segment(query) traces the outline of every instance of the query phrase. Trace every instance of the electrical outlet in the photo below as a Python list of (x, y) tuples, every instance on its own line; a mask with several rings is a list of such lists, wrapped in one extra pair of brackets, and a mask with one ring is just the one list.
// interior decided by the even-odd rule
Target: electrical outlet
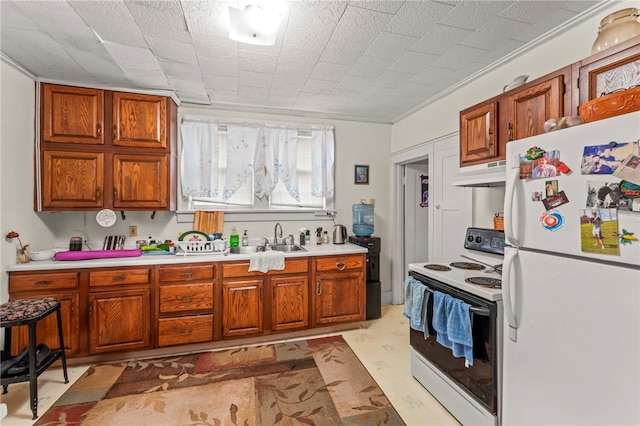
[(129, 237), (135, 237), (138, 235), (137, 226), (135, 225), (130, 225), (129, 228)]

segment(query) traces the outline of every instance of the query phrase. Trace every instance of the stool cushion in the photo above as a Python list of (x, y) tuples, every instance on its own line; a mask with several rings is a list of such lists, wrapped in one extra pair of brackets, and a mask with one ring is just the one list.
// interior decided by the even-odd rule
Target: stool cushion
[(57, 298), (39, 298), (37, 299), (25, 299), (8, 302), (0, 305), (0, 324), (4, 327), (10, 327), (23, 324), (27, 322), (40, 319), (49, 314), (61, 305)]

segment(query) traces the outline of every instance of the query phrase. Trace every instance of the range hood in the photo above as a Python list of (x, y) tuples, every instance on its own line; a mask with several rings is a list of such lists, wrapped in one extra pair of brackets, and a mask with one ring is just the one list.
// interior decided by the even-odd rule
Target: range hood
[(458, 173), (452, 180), (452, 185), (464, 187), (483, 187), (504, 186), (506, 179), (506, 160), (478, 165), (460, 168)]

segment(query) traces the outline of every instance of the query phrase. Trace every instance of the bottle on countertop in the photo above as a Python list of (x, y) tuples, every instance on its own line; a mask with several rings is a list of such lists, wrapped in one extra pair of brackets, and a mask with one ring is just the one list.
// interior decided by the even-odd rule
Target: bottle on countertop
[(329, 238), (328, 231), (325, 230), (323, 234), (323, 243), (328, 244), (329, 242)]
[(234, 227), (233, 226), (231, 234), (229, 238), (229, 246), (232, 247), (238, 247), (239, 245), (239, 236), (236, 228)]
[(305, 234), (301, 229), (299, 236), (299, 245), (305, 245)]
[(320, 227), (318, 227), (316, 231), (316, 243), (317, 245), (321, 245), (322, 243), (322, 228)]
[(310, 231), (309, 229), (305, 229), (305, 241), (308, 245), (310, 242)]
[(242, 246), (248, 246), (249, 244), (249, 238), (247, 234), (247, 230), (244, 230), (244, 233), (242, 237)]

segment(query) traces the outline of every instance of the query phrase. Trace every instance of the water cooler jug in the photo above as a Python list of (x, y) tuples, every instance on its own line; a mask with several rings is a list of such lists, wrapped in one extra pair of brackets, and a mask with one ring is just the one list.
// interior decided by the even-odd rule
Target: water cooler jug
[(353, 204), (353, 222), (352, 229), (355, 235), (359, 237), (367, 237), (373, 234), (374, 230), (374, 206), (371, 204)]

